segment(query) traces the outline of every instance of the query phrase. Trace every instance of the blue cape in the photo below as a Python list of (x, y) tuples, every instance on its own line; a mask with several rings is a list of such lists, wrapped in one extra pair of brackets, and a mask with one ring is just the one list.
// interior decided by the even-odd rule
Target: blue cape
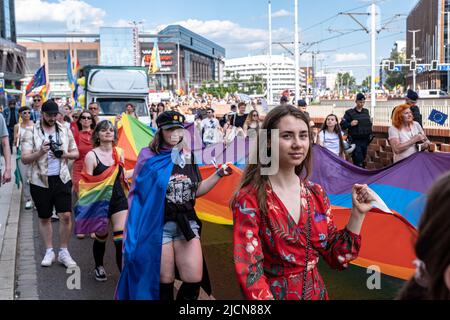
[(160, 270), (162, 243), (162, 235), (164, 220), (165, 197), (168, 184), (174, 165), (171, 156), (171, 151), (158, 154), (153, 153), (146, 147), (139, 155), (133, 178), (133, 183), (129, 197), (129, 211), (124, 236), (125, 234), (123, 253), (123, 267), (116, 291), (116, 300), (160, 300)]

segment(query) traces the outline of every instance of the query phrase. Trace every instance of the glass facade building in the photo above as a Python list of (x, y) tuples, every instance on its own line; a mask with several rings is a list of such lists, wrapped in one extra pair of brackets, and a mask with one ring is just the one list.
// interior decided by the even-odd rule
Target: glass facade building
[[(20, 80), (24, 77), (25, 71), (26, 48), (16, 44), (16, 34), (15, 11), (14, 0), (0, 0), (0, 72), (3, 73), (3, 78), (5, 82), (5, 88), (12, 90), (21, 90), (21, 84)], [(3, 98), (0, 104), (4, 104)]]
[(100, 61), (101, 65), (108, 66), (137, 66), (137, 61), (136, 61), (138, 41), (135, 32), (135, 28), (100, 28), (100, 50), (101, 54)]
[[(161, 49), (165, 46), (169, 46), (171, 51), (170, 58), (162, 58), (162, 70), (154, 75), (150, 76), (150, 87), (157, 91), (164, 90), (169, 90), (174, 91), (179, 88), (188, 93), (191, 89), (200, 87), (204, 81), (223, 81), (224, 60), (226, 52), (224, 48), (217, 44), (179, 25), (170, 25), (158, 33), (162, 36), (159, 40), (158, 46), (161, 54)], [(153, 43), (141, 43), (141, 54), (145, 49), (153, 48)], [(164, 67), (164, 63), (170, 63), (170, 70)], [(151, 85), (153, 80), (155, 85)], [(172, 62), (167, 61), (172, 59)]]

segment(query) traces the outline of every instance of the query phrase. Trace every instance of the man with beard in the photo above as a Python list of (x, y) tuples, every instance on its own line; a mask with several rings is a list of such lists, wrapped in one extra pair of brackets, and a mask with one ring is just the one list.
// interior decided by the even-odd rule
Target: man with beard
[(79, 153), (72, 132), (66, 127), (56, 121), (58, 106), (53, 100), (49, 100), (43, 104), (41, 118), (31, 130), (26, 131), (22, 139), (22, 163), (31, 165), (30, 192), (38, 213), (40, 232), (46, 247), (46, 253), (41, 263), (42, 267), (50, 267), (56, 258), (53, 248), (53, 231), (51, 221), (52, 212), (54, 206), (60, 218), (59, 232), (60, 236), (60, 249), (57, 260), (68, 268), (76, 266), (76, 262), (71, 257), (68, 250), (68, 244), (71, 234), (71, 193), (72, 185), (70, 172), (68, 166), (68, 161), (78, 159)]

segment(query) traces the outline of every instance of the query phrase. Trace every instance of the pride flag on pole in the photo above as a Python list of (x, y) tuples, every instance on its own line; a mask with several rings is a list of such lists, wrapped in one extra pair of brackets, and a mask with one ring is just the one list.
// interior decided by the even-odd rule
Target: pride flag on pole
[(149, 75), (150, 73), (154, 74), (160, 70), (161, 66), (161, 61), (159, 52), (158, 43), (159, 42), (155, 41), (154, 44), (152, 51), (151, 58), (151, 62), (149, 68)]

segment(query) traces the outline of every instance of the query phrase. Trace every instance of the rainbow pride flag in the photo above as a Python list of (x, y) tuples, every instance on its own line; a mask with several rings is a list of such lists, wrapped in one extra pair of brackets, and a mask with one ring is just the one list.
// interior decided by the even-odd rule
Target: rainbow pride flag
[(116, 165), (110, 167), (100, 175), (96, 176), (89, 175), (85, 172), (82, 172), (79, 184), (79, 199), (74, 208), (75, 220), (75, 234), (89, 234), (94, 232), (103, 233), (107, 233), (109, 220), (108, 214), (109, 210), (109, 206), (115, 181), (119, 174), (119, 155), (122, 151), (118, 148), (116, 148), (114, 154), (116, 161)]
[[(320, 184), (326, 191), (330, 199), (335, 224), (340, 229), (344, 228), (348, 221), (351, 211), (351, 189), (354, 184), (368, 184), (385, 202), (393, 214), (383, 213), (376, 209), (370, 211), (367, 215), (361, 232), (362, 244), (358, 259), (352, 263), (362, 267), (377, 266), (382, 273), (405, 280), (410, 278), (415, 270), (413, 264), (415, 258), (414, 245), (417, 235), (417, 226), (426, 202), (426, 193), (437, 178), (450, 170), (450, 153), (417, 153), (402, 161), (384, 169), (370, 171), (359, 168), (333, 154), (320, 146), (313, 146), (313, 174), (310, 181)], [(245, 167), (240, 160), (240, 156), (233, 158), (226, 158), (225, 161), (234, 163), (232, 176), (223, 179), (207, 194), (196, 200), (196, 210), (200, 219), (217, 224), (233, 225), (232, 213), (229, 207), (229, 202), (237, 188)], [(136, 163), (138, 153), (131, 146), (132, 142), (137, 148), (150, 144), (150, 134), (141, 135), (130, 128), (124, 128), (118, 144), (125, 149), (125, 162)], [(199, 167), (203, 180), (214, 173), (215, 169), (204, 156), (212, 146), (198, 150), (193, 149), (195, 157), (198, 158), (196, 152), (200, 152), (204, 159)], [(238, 149), (242, 144), (237, 145), (236, 141), (219, 152), (225, 154), (227, 148)], [(194, 128), (188, 125), (186, 129), (192, 132)], [(145, 141), (137, 142), (140, 137), (145, 137)], [(249, 157), (246, 149), (243, 156)], [(130, 125), (124, 122), (124, 127)]]
[(137, 161), (138, 156), (140, 152), (144, 147), (148, 147), (154, 136), (152, 130), (143, 123), (137, 119), (126, 114), (123, 114), (121, 121), (117, 124), (118, 128), (118, 146), (124, 150), (125, 156), (125, 167), (127, 170), (134, 169)]

